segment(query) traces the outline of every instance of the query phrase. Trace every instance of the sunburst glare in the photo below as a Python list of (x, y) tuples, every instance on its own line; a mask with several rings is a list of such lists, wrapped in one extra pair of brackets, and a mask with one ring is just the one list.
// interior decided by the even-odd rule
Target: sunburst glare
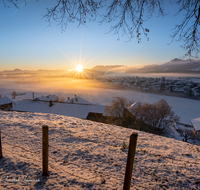
[(82, 72), (83, 70), (83, 66), (81, 65), (76, 65), (76, 71), (78, 72)]

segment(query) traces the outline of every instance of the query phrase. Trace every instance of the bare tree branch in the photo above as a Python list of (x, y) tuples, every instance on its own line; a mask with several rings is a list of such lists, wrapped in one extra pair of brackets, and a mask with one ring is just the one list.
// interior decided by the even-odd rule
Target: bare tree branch
[(173, 30), (173, 34), (171, 35), (172, 39), (172, 41), (175, 40), (182, 41), (183, 43), (182, 48), (187, 51), (186, 52), (185, 56), (188, 57), (197, 57), (199, 53), (200, 47), (200, 41), (199, 43), (200, 37), (199, 27), (200, 23), (200, 1), (198, 0), (180, 0), (176, 1), (176, 2), (180, 7), (178, 11), (175, 15), (176, 16), (182, 13), (184, 13), (184, 15), (183, 19), (180, 24), (175, 25), (175, 26)]
[[(46, 13), (43, 17), (51, 24), (52, 19), (56, 22), (61, 26), (61, 30), (65, 30), (69, 22), (78, 22), (78, 26), (83, 25), (90, 21), (95, 21), (99, 15), (100, 19), (100, 23), (102, 24), (106, 22), (112, 24), (109, 32), (113, 32), (118, 35), (118, 37), (125, 35), (130, 41), (134, 36), (140, 44), (142, 38), (142, 34), (148, 39), (148, 34), (150, 31), (145, 25), (146, 21), (150, 19), (153, 15), (161, 16), (165, 16), (164, 5), (165, 0), (96, 0), (57, 0), (56, 4), (52, 7), (46, 9)], [(199, 29), (200, 21), (200, 0), (171, 0), (172, 5), (176, 4), (180, 7), (174, 16), (183, 15), (182, 21), (175, 26), (172, 33), (172, 42), (175, 40), (181, 41), (184, 44), (181, 46), (186, 52), (185, 57), (197, 57), (199, 53), (200, 49), (200, 33)], [(20, 2), (17, 0), (0, 0), (0, 3), (3, 2), (4, 6), (8, 8), (8, 4), (12, 4), (19, 9), (18, 3)], [(26, 4), (26, 0), (22, 0), (25, 2)]]
[(136, 107), (132, 108), (131, 112), (137, 119), (136, 125), (138, 125), (142, 124), (143, 126), (140, 126), (141, 129), (144, 126), (144, 123), (148, 125), (149, 125), (149, 129), (151, 129), (151, 131), (160, 135), (167, 129), (168, 130), (170, 130), (170, 126), (174, 123), (172, 122), (177, 122), (179, 119), (179, 117), (173, 113), (171, 106), (169, 106), (167, 102), (163, 99), (153, 104), (144, 103), (146, 104), (141, 104), (141, 103)]
[[(19, 9), (18, 4), (18, 0), (0, 0), (0, 3), (3, 2), (5, 8), (9, 8), (8, 4), (5, 2), (9, 2), (8, 3), (13, 5), (17, 8)], [(26, 3), (26, 0), (25, 1)]]
[[(106, 22), (111, 23), (116, 23), (111, 27), (109, 32), (114, 32), (114, 34), (118, 34), (118, 37), (120, 37), (120, 33), (122, 33), (122, 35), (126, 35), (129, 39), (130, 41), (136, 34), (136, 38), (139, 44), (141, 41), (141, 31), (146, 37), (148, 41), (148, 34), (150, 30), (144, 27), (144, 23), (146, 19), (150, 19), (155, 11), (157, 10), (158, 12), (158, 16), (162, 15), (163, 17), (164, 15), (164, 10), (162, 6), (163, 2), (163, 0), (113, 0), (111, 4), (108, 6), (106, 14), (103, 15), (103, 18), (100, 23)], [(147, 13), (145, 16), (145, 12)]]
[(66, 29), (68, 23), (73, 22), (77, 22), (79, 23), (78, 26), (82, 25), (80, 24), (84, 24), (88, 21), (95, 21), (98, 13), (98, 11), (102, 6), (102, 0), (98, 1), (90, 0), (58, 0), (56, 5), (51, 8), (46, 8), (47, 12), (44, 16), (50, 24), (52, 19), (57, 22), (58, 22), (59, 25), (61, 25), (61, 29), (64, 30)]

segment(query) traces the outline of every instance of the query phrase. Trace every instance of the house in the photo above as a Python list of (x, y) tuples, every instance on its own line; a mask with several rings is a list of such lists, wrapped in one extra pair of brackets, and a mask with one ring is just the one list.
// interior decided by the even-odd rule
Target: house
[(70, 97), (67, 98), (69, 99), (63, 102), (69, 103), (82, 104), (87, 105), (91, 105), (92, 103), (80, 97), (75, 95), (75, 97), (70, 99)]
[[(32, 100), (23, 100), (21, 101), (11, 109), (14, 111), (28, 112), (47, 113), (48, 113), (73, 117), (95, 121), (98, 121), (103, 122), (104, 118), (104, 106), (100, 105), (93, 104), (87, 101), (82, 98), (77, 96), (78, 97), (73, 98), (73, 102), (72, 99), (68, 99), (71, 101), (59, 102), (54, 102), (50, 107), (49, 102), (51, 101), (41, 100), (36, 101)], [(75, 99), (78, 98), (77, 100)]]
[(48, 101), (49, 103), (50, 99), (52, 101), (58, 101), (58, 96), (54, 95), (48, 95), (46, 96), (38, 97), (33, 100), (38, 101)]
[(193, 126), (193, 130), (195, 134), (196, 134), (198, 139), (200, 139), (200, 118), (194, 118), (196, 119), (192, 119), (191, 122)]
[(3, 97), (1, 98), (0, 99), (0, 109), (3, 110), (7, 110), (13, 107), (12, 106), (13, 101), (7, 97)]

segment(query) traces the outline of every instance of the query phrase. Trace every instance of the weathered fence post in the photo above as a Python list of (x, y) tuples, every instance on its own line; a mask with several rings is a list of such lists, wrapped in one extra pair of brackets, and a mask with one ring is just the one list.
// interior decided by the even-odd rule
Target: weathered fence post
[(129, 190), (130, 188), (131, 181), (132, 175), (132, 173), (134, 161), (135, 154), (137, 141), (138, 135), (137, 133), (132, 133), (130, 137), (129, 147), (127, 159), (126, 170), (124, 181), (124, 185), (123, 190)]
[(48, 127), (47, 125), (43, 125), (42, 128), (42, 142), (43, 140), (42, 145), (42, 157), (43, 161), (42, 166), (43, 164), (43, 170), (42, 175), (44, 176), (48, 176), (48, 143), (49, 145), (48, 140)]
[(1, 127), (0, 129), (0, 158), (4, 157), (3, 156), (2, 154), (2, 150), (1, 137)]

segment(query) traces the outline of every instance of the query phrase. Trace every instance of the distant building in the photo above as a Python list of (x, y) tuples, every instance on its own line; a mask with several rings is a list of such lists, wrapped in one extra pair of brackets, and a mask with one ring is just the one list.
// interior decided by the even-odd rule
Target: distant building
[(193, 126), (193, 130), (196, 134), (198, 139), (200, 139), (200, 118), (194, 118), (196, 119), (192, 119), (191, 122)]
[(3, 110), (8, 110), (12, 108), (12, 105), (13, 101), (7, 97), (3, 97), (1, 98), (0, 99), (0, 109)]
[(68, 100), (67, 100), (63, 102), (69, 103), (82, 104), (87, 105), (91, 105), (92, 103), (80, 97), (75, 95), (75, 97), (73, 98), (68, 97)]
[(49, 100), (54, 101), (58, 101), (58, 96), (54, 95), (48, 95), (46, 96), (38, 97), (33, 100), (40, 101), (51, 101)]
[(51, 99), (51, 97), (47, 98), (46, 96), (45, 99), (41, 98), (35, 99), (38, 101), (32, 100), (23, 100), (21, 101), (11, 109), (14, 111), (28, 112), (47, 113), (48, 113), (73, 117), (95, 121), (103, 122), (104, 118), (104, 106), (100, 105), (93, 104), (89, 102), (78, 96), (72, 99), (69, 98), (67, 101), (63, 102), (54, 102), (50, 107), (49, 103)]

